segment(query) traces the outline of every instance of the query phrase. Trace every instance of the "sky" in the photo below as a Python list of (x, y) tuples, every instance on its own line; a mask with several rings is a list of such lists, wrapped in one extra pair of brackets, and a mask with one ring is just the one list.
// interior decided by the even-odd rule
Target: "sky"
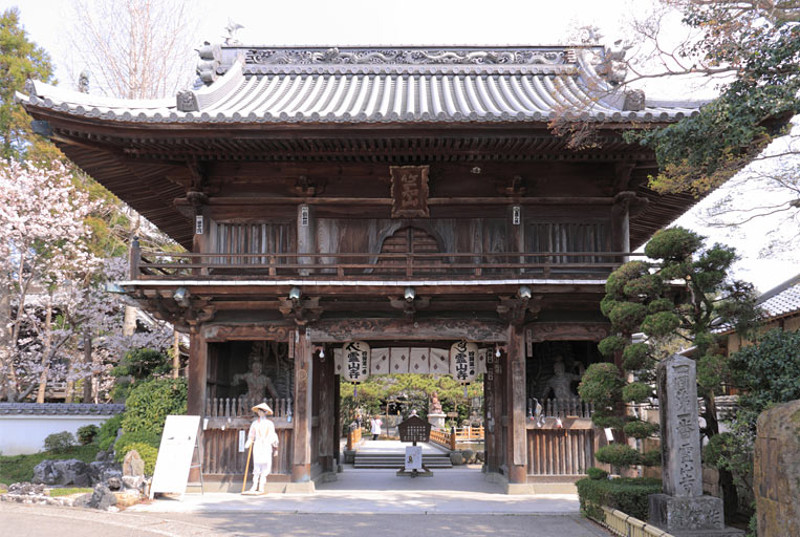
[[(405, 0), (401, 2), (382, 2), (378, 0), (224, 0), (194, 0), (193, 7), (202, 13), (197, 42), (221, 43), (229, 20), (244, 25), (236, 37), (245, 44), (280, 45), (546, 45), (576, 42), (577, 28), (589, 25), (598, 27), (604, 44), (630, 37), (632, 14), (643, 18), (651, 8), (650, 0), (560, 0), (556, 2), (541, 0)], [(710, 237), (709, 241), (733, 242), (742, 257), (736, 268), (735, 276), (750, 281), (761, 291), (766, 291), (800, 272), (794, 251), (766, 251), (764, 238), (782, 224), (776, 219), (761, 219), (735, 232), (707, 227), (704, 216), (709, 206), (730, 195), (730, 189), (723, 188), (699, 204), (678, 222)], [(56, 76), (62, 85), (73, 85), (67, 69), (65, 29), (71, 26), (67, 0), (0, 0), (0, 9), (16, 6), (20, 9), (22, 23), (32, 40), (49, 52), (56, 67)], [(648, 98), (672, 97), (706, 99), (713, 97), (713, 85), (687, 87), (685, 83), (670, 85), (662, 79), (645, 86)], [(678, 15), (666, 19), (668, 36), (678, 43), (687, 33)], [(101, 0), (85, 0), (90, 8)], [(635, 47), (628, 55), (636, 54)]]

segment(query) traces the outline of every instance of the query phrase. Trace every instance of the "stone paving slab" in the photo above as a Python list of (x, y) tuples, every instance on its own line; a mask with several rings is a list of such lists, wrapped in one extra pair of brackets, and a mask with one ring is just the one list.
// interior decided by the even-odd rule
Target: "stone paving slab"
[(570, 494), (506, 495), (500, 484), (488, 481), (480, 469), (450, 469), (434, 471), (434, 477), (397, 477), (394, 470), (358, 470), (348, 469), (338, 475), (337, 481), (320, 484), (315, 492), (308, 494), (297, 493), (273, 494), (262, 496), (245, 496), (234, 493), (186, 494), (182, 496), (160, 496), (151, 503), (134, 506), (130, 510), (139, 512), (188, 513), (238, 512), (286, 513), (373, 514), (387, 513), (402, 514), (526, 514), (579, 515), (578, 496)]

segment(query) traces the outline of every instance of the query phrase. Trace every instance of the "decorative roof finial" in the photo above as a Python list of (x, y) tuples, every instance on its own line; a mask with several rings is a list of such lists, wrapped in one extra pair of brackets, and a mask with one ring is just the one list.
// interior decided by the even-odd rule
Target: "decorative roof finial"
[(78, 91), (82, 93), (88, 94), (89, 92), (90, 78), (91, 72), (85, 69), (79, 74), (78, 85)]
[(240, 43), (236, 35), (239, 29), (244, 28), (244, 26), (236, 22), (229, 18), (228, 23), (225, 28), (228, 34), (224, 41), (224, 45), (239, 45)]

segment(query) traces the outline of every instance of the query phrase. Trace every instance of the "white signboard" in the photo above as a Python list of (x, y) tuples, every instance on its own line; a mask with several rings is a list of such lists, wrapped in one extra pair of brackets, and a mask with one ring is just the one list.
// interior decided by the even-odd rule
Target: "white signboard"
[(405, 451), (405, 471), (407, 472), (415, 470), (422, 471), (422, 446), (406, 446)]
[(158, 454), (150, 491), (151, 500), (155, 493), (185, 493), (200, 423), (200, 416), (170, 415), (166, 419)]

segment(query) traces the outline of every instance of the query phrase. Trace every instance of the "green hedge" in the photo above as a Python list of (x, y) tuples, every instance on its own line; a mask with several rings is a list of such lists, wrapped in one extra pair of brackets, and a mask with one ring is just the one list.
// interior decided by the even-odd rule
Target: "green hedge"
[(648, 495), (662, 492), (662, 485), (660, 479), (646, 478), (621, 478), (609, 480), (598, 480), (586, 478), (576, 482), (582, 512), (587, 516), (602, 521), (604, 516), (601, 506), (617, 509), (642, 521), (647, 521), (649, 508), (648, 503)]
[(129, 450), (131, 445), (136, 444), (146, 444), (157, 449), (160, 447), (160, 435), (147, 431), (139, 431), (141, 432), (127, 433), (123, 433), (119, 438), (114, 445), (114, 449), (117, 454), (121, 453), (123, 454)]
[(143, 442), (135, 442), (126, 446), (125, 451), (117, 451), (115, 457), (116, 462), (122, 463), (126, 454), (132, 450), (137, 450), (145, 465), (144, 471), (146, 475), (151, 476), (153, 475), (159, 449)]
[(104, 451), (108, 451), (115, 442), (118, 430), (122, 427), (123, 414), (118, 414), (103, 422), (96, 438), (99, 448)]
[(167, 414), (185, 414), (187, 409), (187, 384), (185, 378), (169, 379), (157, 379), (137, 384), (126, 401), (126, 408), (122, 423), (124, 433), (150, 432), (160, 436), (162, 432)]

